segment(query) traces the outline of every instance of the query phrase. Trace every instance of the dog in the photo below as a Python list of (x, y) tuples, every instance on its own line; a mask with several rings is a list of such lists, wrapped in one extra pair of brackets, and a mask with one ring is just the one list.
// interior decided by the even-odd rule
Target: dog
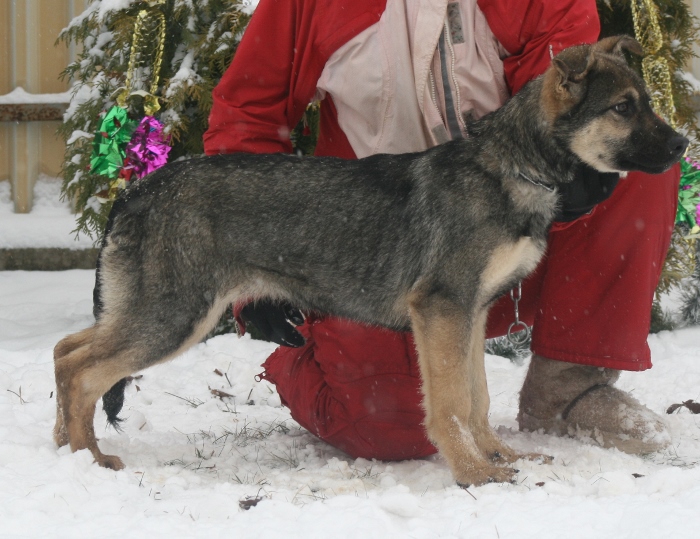
[(641, 46), (629, 36), (618, 36), (561, 51), (548, 69), (497, 110), (470, 124), (468, 138), (451, 141), (423, 152), (398, 155), (376, 155), (354, 161), (286, 155), (218, 155), (171, 163), (129, 187), (118, 201), (122, 206), (105, 237), (99, 275), (103, 313), (92, 327), (62, 339), (54, 349), (58, 412), (53, 436), (59, 446), (69, 444), (73, 451), (89, 448), (98, 464), (116, 470), (124, 467), (119, 457), (101, 453), (92, 427), (96, 401), (122, 378), (173, 358), (204, 338), (228, 305), (265, 298), (287, 302), (304, 309), (414, 333), (422, 378), (427, 433), (448, 463), (460, 486), (513, 481), (518, 471), (507, 465), (521, 457), (499, 439), (488, 423), (489, 400), (484, 365), (484, 329), (490, 305), (535, 269), (545, 250), (548, 232), (558, 207), (558, 186), (571, 180), (581, 162), (603, 172), (641, 171), (658, 174), (679, 161), (689, 142), (654, 114), (643, 80), (625, 63), (624, 51), (642, 54)]

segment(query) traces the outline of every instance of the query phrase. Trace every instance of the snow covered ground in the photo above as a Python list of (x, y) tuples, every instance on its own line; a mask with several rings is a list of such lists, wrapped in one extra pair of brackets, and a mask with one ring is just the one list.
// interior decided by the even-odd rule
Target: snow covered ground
[[(0, 444), (0, 537), (243, 537), (247, 538), (410, 537), (683, 538), (700, 536), (700, 418), (683, 409), (667, 417), (674, 440), (673, 448), (643, 459), (571, 440), (518, 432), (515, 421), (517, 394), (527, 368), (495, 356), (487, 357), (492, 404), (491, 420), (508, 443), (520, 450), (545, 452), (556, 457), (551, 466), (520, 461), (518, 485), (490, 485), (465, 491), (456, 487), (444, 462), (440, 458), (394, 463), (354, 460), (314, 438), (292, 421), (271, 385), (253, 379), (273, 345), (231, 335), (219, 336), (199, 345), (171, 363), (146, 371), (128, 387), (123, 434), (106, 429), (101, 411), (95, 419), (102, 450), (120, 455), (128, 467), (119, 473), (97, 467), (86, 450), (72, 455), (67, 448), (57, 449), (50, 436), (55, 414), (52, 348), (61, 337), (91, 324), (92, 271), (77, 270), (61, 272), (0, 272)], [(650, 336), (655, 368), (645, 373), (623, 375), (620, 385), (661, 414), (670, 404), (700, 397), (700, 328)], [(263, 498), (254, 508), (241, 509), (241, 500)], [(213, 388), (234, 396), (222, 400), (211, 394)]]
[[(173, 362), (146, 371), (128, 387), (123, 434), (106, 428), (101, 410), (94, 421), (103, 451), (121, 456), (128, 467), (119, 473), (97, 467), (86, 450), (72, 455), (67, 448), (56, 449), (51, 435), (55, 414), (52, 348), (61, 337), (91, 324), (93, 271), (78, 270), (61, 272), (0, 272), (0, 537), (127, 537), (131, 539), (164, 537), (323, 538), (428, 538), (447, 537), (492, 538), (700, 538), (700, 417), (683, 408), (667, 418), (674, 442), (665, 452), (642, 459), (572, 440), (516, 431), (517, 395), (528, 365), (518, 366), (501, 357), (486, 357), (492, 402), (491, 421), (505, 440), (520, 451), (549, 453), (556, 458), (551, 466), (519, 461), (518, 485), (490, 485), (465, 491), (456, 487), (441, 457), (396, 463), (353, 460), (305, 432), (291, 418), (271, 385), (254, 380), (273, 345), (231, 335), (219, 336), (197, 346)], [(700, 399), (700, 327), (649, 337), (655, 368), (644, 373), (624, 373), (619, 384), (660, 414), (671, 404)], [(37, 185), (35, 210), (27, 216), (14, 215), (9, 208), (9, 193), (0, 181), (0, 247), (73, 246), (74, 219), (58, 198), (57, 184), (45, 179)], [(216, 398), (210, 390), (225, 392), (233, 397)], [(240, 503), (262, 500), (246, 511)]]
[(61, 179), (41, 175), (34, 186), (34, 204), (31, 212), (27, 214), (18, 214), (14, 212), (9, 181), (0, 181), (0, 248), (55, 248), (84, 249), (93, 247), (93, 241), (86, 234), (76, 238), (71, 232), (76, 228), (76, 221), (67, 202), (60, 200)]

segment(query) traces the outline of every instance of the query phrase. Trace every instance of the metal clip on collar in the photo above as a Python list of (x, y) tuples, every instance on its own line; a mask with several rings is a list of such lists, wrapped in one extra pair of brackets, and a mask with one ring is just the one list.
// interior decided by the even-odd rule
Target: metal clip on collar
[(510, 292), (510, 296), (514, 304), (515, 321), (508, 327), (507, 336), (509, 342), (516, 346), (520, 346), (528, 342), (530, 338), (530, 327), (519, 319), (519, 309), (518, 304), (522, 296), (522, 282), (519, 282), (517, 288), (517, 296), (515, 287)]

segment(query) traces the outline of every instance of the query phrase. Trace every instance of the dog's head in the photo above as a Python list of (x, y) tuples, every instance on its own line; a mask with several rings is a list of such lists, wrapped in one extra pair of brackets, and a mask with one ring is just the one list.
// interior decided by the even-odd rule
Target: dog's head
[(687, 148), (688, 140), (676, 132), (654, 113), (644, 81), (627, 65), (623, 50), (642, 55), (643, 51), (639, 43), (628, 36), (616, 36), (604, 39), (593, 45), (584, 45), (568, 48), (555, 57), (543, 80), (542, 98), (545, 114), (554, 134), (564, 138), (573, 152), (583, 161), (597, 170), (605, 172), (624, 172), (636, 170), (654, 174), (663, 172), (679, 160)]

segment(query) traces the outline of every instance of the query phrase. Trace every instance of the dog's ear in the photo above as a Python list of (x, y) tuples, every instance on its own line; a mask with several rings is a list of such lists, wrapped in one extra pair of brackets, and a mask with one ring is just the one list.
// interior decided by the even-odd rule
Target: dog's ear
[(640, 43), (635, 39), (626, 35), (619, 35), (605, 38), (593, 45), (594, 50), (619, 56), (624, 58), (623, 51), (627, 51), (639, 56), (644, 56), (644, 51)]
[(552, 66), (556, 69), (557, 77), (557, 92), (561, 95), (569, 95), (574, 98), (579, 92), (580, 83), (584, 80), (593, 65), (595, 60), (591, 46), (587, 45), (582, 45), (566, 49), (552, 59)]

